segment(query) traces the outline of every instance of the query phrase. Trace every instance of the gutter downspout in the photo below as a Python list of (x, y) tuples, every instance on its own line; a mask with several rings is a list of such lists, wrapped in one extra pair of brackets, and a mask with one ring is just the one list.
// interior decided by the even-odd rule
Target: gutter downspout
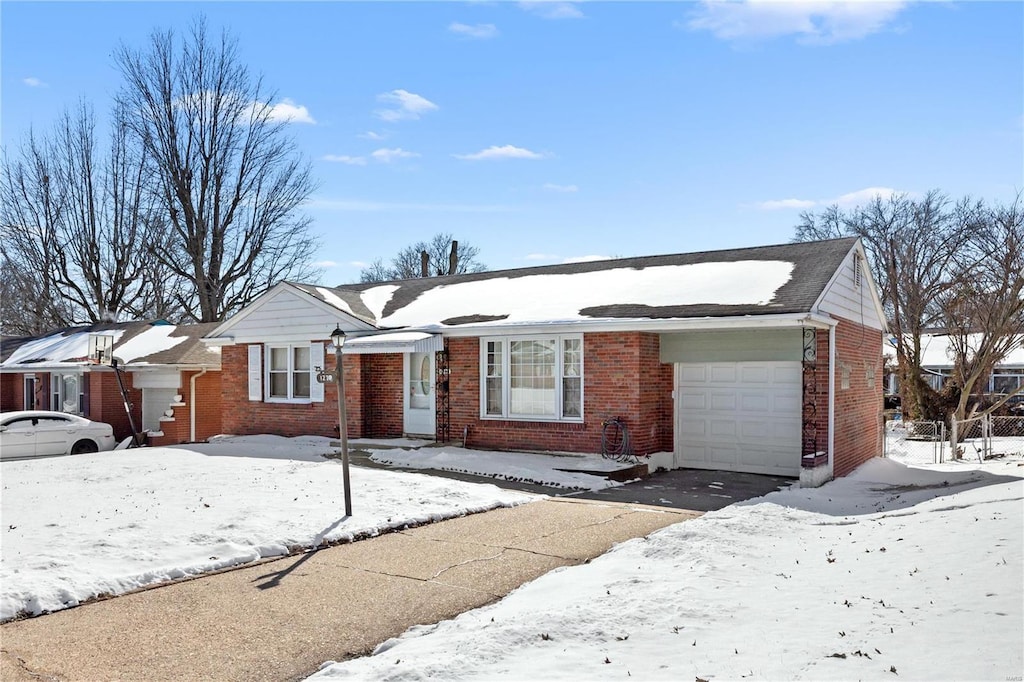
[(190, 394), (189, 398), (190, 416), (190, 442), (196, 442), (196, 383), (197, 379), (206, 374), (210, 369), (204, 367), (201, 371), (193, 375), (190, 379)]
[(829, 326), (829, 367), (828, 400), (829, 404), (828, 415), (827, 443), (828, 453), (828, 465), (830, 477), (834, 477), (834, 452), (835, 418), (835, 373), (836, 351), (835, 347), (836, 331), (837, 324)]

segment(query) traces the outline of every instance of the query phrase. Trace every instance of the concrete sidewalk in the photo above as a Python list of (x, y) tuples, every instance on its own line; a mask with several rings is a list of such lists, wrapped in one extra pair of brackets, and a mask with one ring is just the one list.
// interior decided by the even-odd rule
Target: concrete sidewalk
[(557, 567), (579, 564), (601, 555), (615, 544), (700, 515), (695, 512), (579, 500), (551, 499), (469, 516), (144, 591), (2, 626), (0, 676), (4, 681), (53, 680), (271, 680), (298, 680), (314, 672), (326, 660), (341, 660), (370, 653), (376, 645), (416, 624), (434, 623), (497, 600), (519, 586)]

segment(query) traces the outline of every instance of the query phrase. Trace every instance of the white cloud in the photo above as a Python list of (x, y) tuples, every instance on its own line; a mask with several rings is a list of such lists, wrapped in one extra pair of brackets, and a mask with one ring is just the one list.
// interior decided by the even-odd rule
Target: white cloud
[(39, 88), (43, 88), (48, 87), (48, 84), (38, 78), (34, 77), (27, 77), (22, 80), (24, 84), (30, 87)]
[(757, 208), (764, 210), (778, 210), (801, 209), (805, 209), (814, 207), (818, 203), (813, 200), (806, 200), (791, 198), (792, 199), (772, 200), (765, 201), (757, 203)]
[(369, 155), (375, 160), (384, 163), (389, 163), (397, 159), (412, 158), (421, 156), (417, 153), (406, 151), (400, 148), (380, 148)]
[(492, 146), (475, 153), (465, 154), (454, 154), (453, 156), (458, 159), (475, 161), (480, 160), (515, 159), (539, 159), (544, 158), (544, 155), (524, 148), (516, 147), (512, 145), (506, 145), (502, 146)]
[(373, 131), (369, 131), (356, 136), (362, 139), (367, 139), (377, 141), (381, 141), (387, 138), (389, 136), (385, 133), (378, 133)]
[(377, 100), (392, 106), (391, 108), (378, 110), (374, 113), (382, 120), (392, 122), (402, 120), (412, 120), (419, 119), (421, 114), (438, 109), (436, 104), (417, 94), (409, 92), (403, 89), (398, 89), (378, 95)]
[(582, 263), (609, 260), (613, 258), (611, 256), (603, 255), (586, 255), (582, 256), (578, 256), (565, 258), (562, 262), (565, 264)]
[(808, 209), (818, 206), (830, 206), (834, 204), (842, 208), (852, 208), (869, 202), (879, 195), (884, 201), (895, 195), (905, 194), (912, 198), (920, 195), (913, 192), (907, 192), (885, 187), (869, 187), (832, 198), (815, 200), (794, 198), (778, 200), (771, 200), (759, 202), (754, 206), (761, 210), (793, 210)]
[(870, 202), (877, 196), (885, 200), (895, 195), (903, 194), (904, 193), (891, 188), (881, 187), (870, 187), (842, 195), (828, 202), (830, 204), (834, 203), (845, 208), (859, 205)]
[(337, 267), (338, 263), (334, 261), (328, 260), (324, 260), (320, 261), (317, 261), (312, 264), (316, 267), (326, 268), (330, 268)]
[(573, 19), (585, 17), (576, 3), (551, 0), (535, 0), (519, 2), (520, 8), (546, 19)]
[(499, 32), (494, 24), (482, 24), (470, 25), (454, 22), (447, 27), (449, 31), (468, 38), (481, 39), (488, 39), (496, 37)]
[(566, 185), (560, 185), (552, 183), (547, 183), (543, 185), (543, 189), (548, 191), (560, 193), (574, 193), (578, 191), (578, 186), (574, 184)]
[(341, 163), (349, 165), (366, 165), (366, 158), (358, 156), (340, 155), (327, 154), (320, 158), (324, 161)]
[(823, 0), (703, 0), (684, 25), (691, 30), (706, 30), (718, 38), (729, 41), (767, 39), (795, 35), (800, 43), (825, 45), (860, 39), (882, 30), (900, 14), (908, 3), (903, 1)]
[(270, 113), (270, 120), (278, 122), (315, 124), (316, 122), (310, 114), (307, 107), (296, 103), (288, 98), (285, 98), (276, 104), (272, 105)]

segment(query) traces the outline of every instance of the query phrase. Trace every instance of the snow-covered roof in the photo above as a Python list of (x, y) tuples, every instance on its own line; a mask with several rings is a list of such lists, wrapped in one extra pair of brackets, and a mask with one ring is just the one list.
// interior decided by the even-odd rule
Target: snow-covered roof
[(172, 325), (161, 322), (129, 322), (125, 323), (106, 323), (62, 329), (43, 336), (5, 339), (0, 347), (0, 368), (7, 370), (16, 369), (22, 371), (34, 369), (74, 367), (89, 364), (88, 351), (90, 334), (105, 334), (113, 337), (113, 354), (125, 367), (135, 367), (159, 365), (220, 367), (219, 349), (206, 346), (200, 339), (216, 327), (217, 323), (186, 325)]
[(538, 324), (617, 319), (678, 319), (700, 317), (720, 317), (812, 312), (815, 303), (857, 240), (853, 238), (741, 249), (620, 259), (387, 282), (345, 285), (331, 288), (304, 284), (291, 284), (337, 309), (382, 328), (442, 329), (463, 326), (501, 326), (507, 324)]
[[(928, 333), (921, 336), (921, 366), (925, 368), (939, 369), (952, 368), (953, 364), (953, 354), (949, 335), (944, 333)], [(996, 367), (1024, 367), (1024, 336), (1016, 337), (1016, 342), (1008, 354), (998, 363)], [(893, 338), (889, 338), (883, 349), (885, 357), (894, 359), (896, 355)], [(981, 338), (981, 334), (973, 334), (968, 336), (968, 346), (972, 348), (976, 347)]]

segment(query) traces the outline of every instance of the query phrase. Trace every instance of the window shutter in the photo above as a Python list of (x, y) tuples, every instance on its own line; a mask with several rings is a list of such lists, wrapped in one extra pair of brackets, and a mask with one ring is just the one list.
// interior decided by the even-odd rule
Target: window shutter
[(323, 370), (325, 361), (325, 351), (323, 342), (313, 342), (310, 347), (310, 400), (313, 402), (324, 402), (324, 385), (317, 380), (317, 367)]
[(257, 344), (248, 346), (248, 397), (250, 401), (262, 401), (262, 377), (263, 371), (261, 359), (261, 346)]

